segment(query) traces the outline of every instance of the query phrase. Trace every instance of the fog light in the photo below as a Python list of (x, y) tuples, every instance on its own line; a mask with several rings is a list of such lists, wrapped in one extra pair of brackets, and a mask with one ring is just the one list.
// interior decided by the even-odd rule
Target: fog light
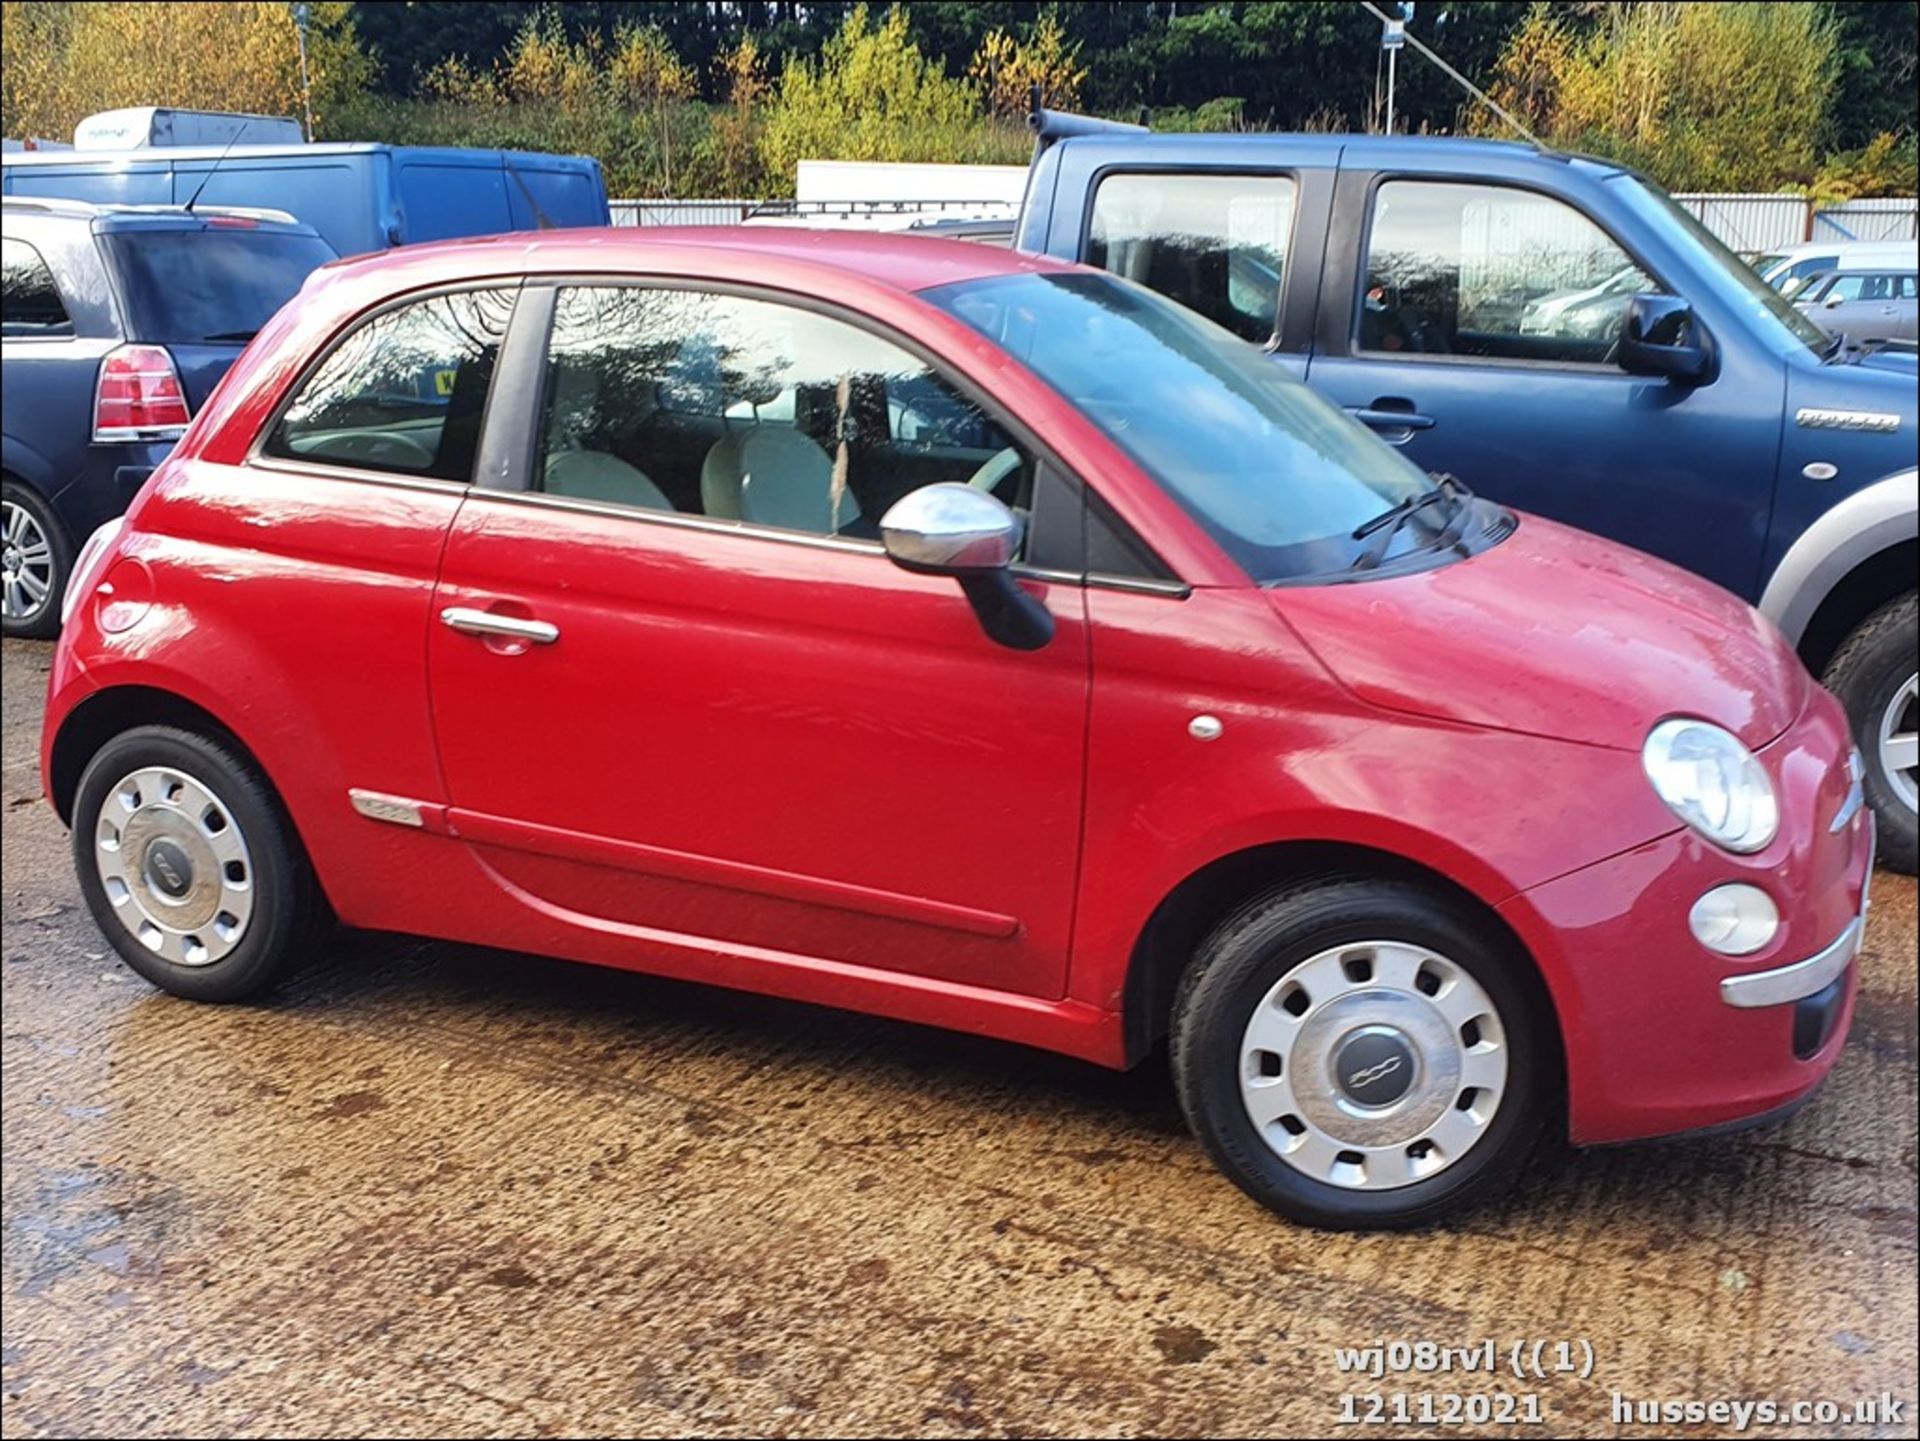
[(1759, 951), (1772, 941), (1779, 928), (1779, 915), (1776, 905), (1764, 891), (1747, 884), (1727, 884), (1706, 892), (1695, 903), (1690, 911), (1689, 922), (1693, 935), (1707, 948), (1723, 955), (1742, 956)]

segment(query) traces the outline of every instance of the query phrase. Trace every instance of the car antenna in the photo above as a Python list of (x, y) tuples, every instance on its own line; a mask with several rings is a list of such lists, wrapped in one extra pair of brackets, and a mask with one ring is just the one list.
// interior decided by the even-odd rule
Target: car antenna
[(512, 162), (509, 152), (503, 150), (501, 153), (504, 170), (512, 177), (534, 212), (537, 230), (560, 229), (544, 209), (522, 175)]
[(250, 120), (243, 120), (227, 144), (196, 188), (185, 206), (186, 213), (192, 215), (195, 204), (220, 165), (226, 159), (245, 130), (250, 124)]

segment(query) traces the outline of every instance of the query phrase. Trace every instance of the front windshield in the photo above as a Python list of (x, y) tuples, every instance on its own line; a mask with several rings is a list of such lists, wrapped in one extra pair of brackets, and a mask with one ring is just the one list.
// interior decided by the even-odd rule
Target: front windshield
[[(999, 276), (930, 289), (923, 297), (980, 332), (1028, 366), (1095, 424), (1180, 503), (1256, 581), (1269, 582), (1347, 571), (1379, 541), (1353, 533), (1384, 512), (1434, 491), (1430, 478), (1365, 429), (1227, 331), (1141, 287), (1100, 273)], [(1429, 547), (1451, 519), (1446, 506), (1430, 505), (1415, 513), (1393, 539), (1392, 557)]]
[(1622, 175), (1619, 180), (1630, 194), (1647, 195), (1664, 215), (1679, 223), (1732, 278), (1751, 301), (1750, 314), (1758, 319), (1772, 318), (1815, 353), (1824, 355), (1832, 345), (1832, 338), (1789, 303), (1752, 268), (1659, 186), (1638, 175)]

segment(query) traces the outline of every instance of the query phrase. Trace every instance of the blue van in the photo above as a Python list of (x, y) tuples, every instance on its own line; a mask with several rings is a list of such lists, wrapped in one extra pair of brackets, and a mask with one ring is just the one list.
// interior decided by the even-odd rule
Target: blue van
[(525, 229), (608, 225), (611, 218), (601, 168), (594, 158), (528, 152), (358, 143), (320, 143), (222, 147), (158, 147), (116, 151), (38, 151), (7, 154), (0, 166), (0, 191), (7, 197), (60, 198), (115, 205), (182, 205), (196, 195), (206, 207), (263, 207), (283, 211), (312, 226), (343, 257), (409, 243)]

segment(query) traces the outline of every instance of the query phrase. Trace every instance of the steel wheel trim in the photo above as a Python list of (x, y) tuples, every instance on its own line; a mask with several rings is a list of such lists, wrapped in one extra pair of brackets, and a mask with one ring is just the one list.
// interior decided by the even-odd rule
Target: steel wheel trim
[(1489, 995), (1464, 969), (1433, 950), (1398, 941), (1361, 941), (1322, 951), (1288, 972), (1259, 1000), (1243, 1030), (1239, 1058), (1239, 1088), (1245, 1111), (1266, 1146), (1287, 1165), (1313, 1180), (1352, 1190), (1388, 1190), (1424, 1181), (1456, 1164), (1485, 1136), (1509, 1085), (1509, 1049), (1503, 1020)]
[(0, 502), (0, 541), (4, 547), (0, 573), (0, 612), (8, 619), (24, 620), (38, 615), (52, 600), (54, 563), (51, 542), (31, 513), (13, 501)]
[(1920, 810), (1920, 674), (1908, 677), (1883, 711), (1878, 724), (1877, 752), (1882, 774), (1887, 784), (1908, 808)]
[(193, 777), (174, 767), (143, 767), (126, 775), (109, 790), (96, 821), (94, 851), (95, 866), (113, 913), (131, 936), (152, 953), (175, 964), (197, 967), (213, 964), (228, 955), (244, 938), (254, 904), (254, 870), (248, 847), (230, 808)]

